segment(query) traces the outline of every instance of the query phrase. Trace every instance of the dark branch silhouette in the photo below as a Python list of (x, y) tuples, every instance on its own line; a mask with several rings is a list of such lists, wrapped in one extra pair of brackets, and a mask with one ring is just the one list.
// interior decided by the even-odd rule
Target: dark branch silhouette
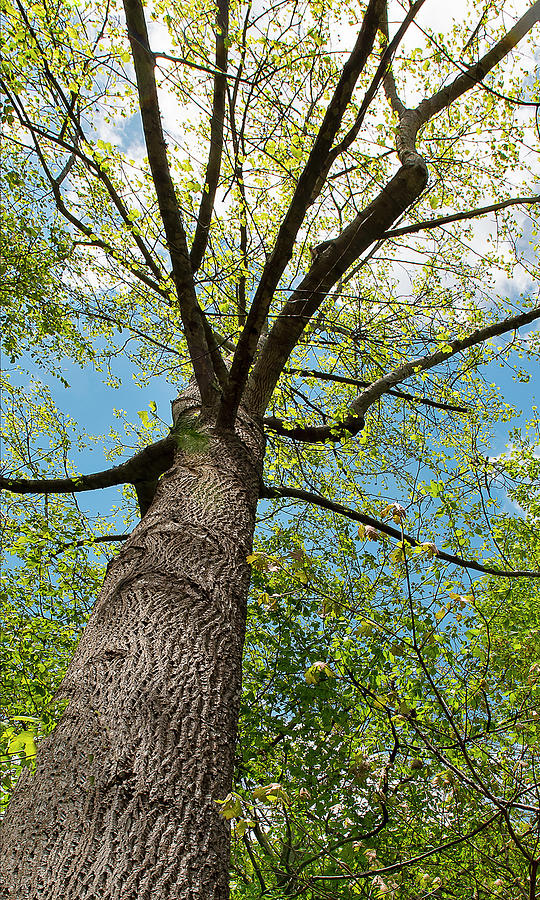
[[(368, 388), (374, 383), (368, 381), (347, 376), (343, 376), (332, 373), (322, 372), (318, 370), (302, 369), (286, 369), (283, 374), (297, 375), (307, 378), (313, 378), (331, 382), (349, 384), (354, 386)], [(464, 414), (470, 414), (469, 408), (440, 401), (436, 401), (429, 398), (399, 390), (393, 390), (391, 389), (385, 392), (391, 396), (409, 401), (413, 404), (422, 404), (437, 409)]]
[[(336, 513), (359, 523), (370, 526), (380, 532), (399, 541), (403, 540), (401, 530), (370, 516), (356, 511), (335, 501), (330, 500), (318, 494), (300, 489), (264, 484), (260, 497), (269, 499), (283, 497), (310, 503)], [(506, 570), (491, 566), (487, 566), (470, 559), (465, 559), (459, 556), (437, 549), (436, 558), (465, 568), (487, 574), (512, 578), (521, 577), (540, 578), (540, 571), (520, 570)], [(407, 534), (403, 534), (403, 539), (412, 546), (421, 546), (427, 542), (420, 541)]]
[(486, 206), (477, 208), (464, 212), (440, 217), (401, 228), (389, 230), (383, 237), (386, 239), (415, 233), (440, 227), (453, 222), (467, 220), (508, 208), (515, 205), (533, 205), (540, 202), (540, 195), (533, 195), (535, 196), (513, 198)]
[(16, 494), (36, 494), (75, 493), (105, 488), (122, 484), (144, 484), (155, 479), (169, 468), (173, 461), (176, 442), (173, 433), (136, 453), (133, 457), (117, 466), (93, 474), (61, 478), (45, 479), (31, 479), (0, 477), (0, 488)]

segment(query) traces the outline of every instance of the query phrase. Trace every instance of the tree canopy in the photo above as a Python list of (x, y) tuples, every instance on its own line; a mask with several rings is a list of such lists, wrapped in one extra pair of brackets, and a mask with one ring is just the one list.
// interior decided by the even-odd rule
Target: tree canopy
[[(540, 355), (536, 211), (538, 174), (538, 73), (535, 70), (540, 1), (457, 3), (454, 11), (434, 2), (3, 2), (6, 56), (1, 66), (5, 136), (2, 207), (4, 458), (4, 694), (7, 699), (1, 746), (8, 844), (27, 791), (40, 793), (39, 746), (54, 747), (70, 724), (69, 694), (56, 694), (104, 581), (153, 535), (172, 471), (211, 484), (205, 519), (181, 524), (194, 547), (204, 529), (240, 597), (250, 572), (238, 743), (224, 727), (224, 756), (234, 761), (234, 783), (209, 789), (211, 814), (227, 836), (231, 830), (230, 886), (208, 871), (215, 898), (536, 898), (540, 857), (540, 462), (538, 409), (529, 382)], [(265, 431), (265, 464), (250, 463), (259, 501), (255, 536), (245, 514), (247, 551), (234, 564), (217, 534), (220, 502), (208, 450), (229, 434), (246, 447)], [(174, 864), (156, 841), (155, 858), (125, 887), (125, 898), (208, 896), (180, 853)], [(84, 376), (110, 410), (109, 434), (91, 434), (83, 407), (77, 419), (61, 407)], [(68, 897), (123, 897), (112, 870), (101, 883), (78, 882), (74, 863)], [(105, 725), (108, 758), (117, 771), (129, 756), (129, 724)], [(90, 796), (97, 773), (83, 735), (71, 751)], [(26, 898), (53, 897), (53, 884), (35, 867)], [(178, 715), (204, 732), (197, 695), (183, 700)], [(142, 788), (129, 815), (143, 822), (152, 808)], [(134, 420), (114, 407), (140, 397)], [(229, 629), (242, 645), (244, 625), (232, 615)], [(229, 544), (245, 547), (230, 524)], [(172, 402), (173, 417), (161, 407), (161, 396)]]

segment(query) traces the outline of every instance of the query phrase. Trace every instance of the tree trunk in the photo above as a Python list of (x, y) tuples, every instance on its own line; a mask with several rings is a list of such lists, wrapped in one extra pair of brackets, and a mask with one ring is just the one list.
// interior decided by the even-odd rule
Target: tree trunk
[(228, 898), (229, 830), (215, 800), (225, 797), (231, 786), (241, 685), (241, 668), (249, 574), (246, 558), (251, 548), (263, 453), (262, 431), (243, 414), (236, 435), (210, 432), (205, 450), (190, 455), (179, 450), (173, 468), (163, 477), (150, 510), (108, 568), (103, 588), (59, 693), (69, 703), (55, 731), (40, 744), (35, 773), (22, 776), (5, 819), (0, 869), (7, 900), (214, 900)]

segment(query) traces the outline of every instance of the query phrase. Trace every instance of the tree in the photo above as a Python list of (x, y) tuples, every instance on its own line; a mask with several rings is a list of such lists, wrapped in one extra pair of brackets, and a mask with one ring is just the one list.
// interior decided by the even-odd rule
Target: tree
[[(133, 485), (142, 518), (107, 565), (104, 583), (59, 690), (67, 708), (18, 782), (4, 820), (2, 869), (9, 896), (29, 898), (228, 898), (231, 818), (258, 890), (296, 894), (354, 896), (368, 883), (382, 895), (399, 889), (384, 881), (387, 869), (408, 871), (404, 862), (368, 869), (406, 834), (408, 812), (388, 827), (391, 791), (416, 811), (425, 800), (442, 802), (443, 782), (421, 789), (389, 771), (398, 754), (396, 716), (410, 729), (403, 766), (422, 765), (422, 748), (468, 788), (439, 827), (426, 823), (427, 857), (455, 845), (466, 855), (476, 834), (510, 833), (527, 864), (529, 897), (533, 898), (538, 847), (515, 831), (522, 796), (469, 759), (470, 716), (488, 743), (484, 712), (470, 713), (468, 678), (482, 691), (480, 671), (450, 650), (461, 636), (459, 571), (534, 585), (539, 574), (526, 526), (517, 549), (504, 547), (490, 486), (489, 427), (508, 412), (482, 373), (517, 352), (536, 354), (534, 339), (523, 341), (518, 332), (540, 318), (529, 278), (534, 263), (515, 235), (539, 197), (530, 193), (534, 114), (532, 60), (540, 4), (478, 4), (475, 19), (441, 35), (424, 24), (424, 0), (409, 4), (277, 4), (267, 10), (233, 4), (151, 5), (125, 0), (124, 11), (61, 1), (57, 6), (6, 4), (5, 119), (12, 132), (11, 221), (26, 207), (21, 243), (33, 221), (49, 249), (44, 257), (7, 253), (18, 283), (8, 321), (12, 359), (29, 343), (45, 373), (57, 373), (64, 356), (100, 369), (124, 355), (142, 386), (158, 371), (180, 388), (168, 433), (160, 435), (155, 403), (142, 413), (135, 454), (122, 463), (85, 476), (69, 468), (70, 427), (38, 384), (26, 404), (16, 384), (5, 488), (25, 559), (68, 553), (76, 572), (89, 536), (68, 496), (113, 485)], [(281, 629), (279, 594), (299, 602), (284, 646), (292, 647), (316, 613), (301, 592), (312, 589), (323, 622), (334, 616), (341, 625), (319, 659), (313, 629), (300, 693), (318, 688), (312, 720), (341, 757), (348, 745), (350, 778), (366, 781), (374, 766), (359, 738), (364, 720), (351, 712), (360, 701), (394, 737), (365, 821), (352, 823), (360, 840), (383, 836), (361, 863), (333, 854), (333, 827), (314, 825), (309, 841), (327, 840), (325, 852), (296, 864), (304, 834), (289, 813), (290, 798), (278, 779), (255, 789), (255, 801), (274, 803), (265, 824), (232, 789), (248, 593), (252, 568), (274, 645)], [(340, 551), (319, 577), (312, 524), (320, 509), (361, 525), (358, 535), (336, 525)], [(349, 544), (383, 535), (394, 545), (379, 557), (365, 550), (356, 583), (364, 602), (346, 593)], [(252, 551), (256, 512), (261, 498), (277, 510), (276, 538)], [(414, 659), (398, 687), (386, 684), (389, 658), (407, 632)], [(354, 733), (348, 743), (331, 730), (341, 686)], [(306, 508), (306, 532), (288, 526), (283, 499)], [(57, 440), (46, 458), (36, 431), (38, 418)], [(429, 637), (446, 614), (453, 618), (452, 632), (433, 643)], [(420, 873), (408, 896), (440, 888)], [(477, 827), (463, 827), (463, 810), (474, 795)], [(64, 563), (49, 582), (48, 599), (65, 584)], [(493, 757), (512, 742), (506, 731), (493, 741)], [(143, 127), (145, 151), (134, 147), (133, 126)], [(394, 616), (389, 647), (381, 637), (385, 619)], [(290, 752), (309, 758), (309, 745), (300, 738)], [(441, 615), (430, 608), (444, 594), (451, 602)], [(115, 539), (100, 520), (95, 539)], [(524, 289), (519, 297), (510, 281), (520, 271)], [(347, 786), (338, 772), (332, 788), (342, 796)], [(275, 826), (284, 837), (275, 845), (266, 835)], [(249, 836), (254, 833), (262, 850), (258, 862)], [(386, 603), (374, 609), (374, 591), (382, 591)], [(31, 742), (12, 733), (18, 752)], [(447, 652), (443, 684), (436, 673)], [(89, 556), (87, 585), (96, 583)], [(39, 289), (28, 291), (32, 270)], [(44, 510), (31, 498), (48, 497)]]

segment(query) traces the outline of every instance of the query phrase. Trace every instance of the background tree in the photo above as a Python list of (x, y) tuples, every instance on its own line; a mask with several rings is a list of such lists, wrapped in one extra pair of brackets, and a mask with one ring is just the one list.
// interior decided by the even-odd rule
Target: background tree
[[(7, 755), (24, 767), (4, 819), (2, 867), (9, 897), (229, 897), (230, 820), (236, 824), (234, 876), (238, 896), (458, 896), (473, 880), (476, 895), (536, 896), (538, 798), (534, 645), (538, 559), (533, 451), (525, 438), (507, 461), (488, 458), (493, 424), (512, 416), (491, 380), (495, 364), (514, 364), (514, 354), (538, 355), (534, 336), (518, 332), (540, 317), (532, 286), (533, 262), (524, 242), (534, 153), (533, 49), (540, 4), (488, 2), (441, 35), (423, 17), (431, 4), (277, 4), (266, 11), (243, 5), (144, 6), (127, 0), (122, 11), (85, 4), (6, 4), (5, 119), (12, 136), (8, 149), (7, 345), (10, 360), (34, 353), (33, 384), (15, 375), (7, 392), (6, 535), (23, 561), (23, 572), (8, 568), (8, 613), (13, 625), (31, 621), (5, 671), (16, 714), (5, 735)], [(122, 387), (113, 367), (127, 362), (141, 388), (157, 373), (179, 389), (167, 433), (152, 401), (131, 432), (135, 445), (129, 459), (91, 475), (78, 474), (70, 454), (88, 438), (56, 408), (46, 383), (67, 358), (105, 372), (110, 388)], [(39, 669), (54, 644), (70, 647), (99, 578), (98, 547), (110, 547), (104, 583), (56, 698), (68, 704), (32, 764), (34, 732), (50, 730), (58, 711), (50, 703), (54, 681)], [(74, 502), (78, 493), (116, 485), (134, 488), (142, 521), (128, 535), (115, 534), (116, 516), (88, 519)], [(255, 590), (249, 621), (244, 722), (232, 789), (250, 570)], [(496, 508), (504, 481), (504, 477), (529, 517), (507, 518)], [(128, 448), (116, 433), (102, 448), (111, 461)], [(257, 503), (263, 498), (261, 544), (252, 550)], [(516, 633), (513, 648), (492, 633), (510, 624)], [(124, 517), (134, 523), (129, 489)]]

